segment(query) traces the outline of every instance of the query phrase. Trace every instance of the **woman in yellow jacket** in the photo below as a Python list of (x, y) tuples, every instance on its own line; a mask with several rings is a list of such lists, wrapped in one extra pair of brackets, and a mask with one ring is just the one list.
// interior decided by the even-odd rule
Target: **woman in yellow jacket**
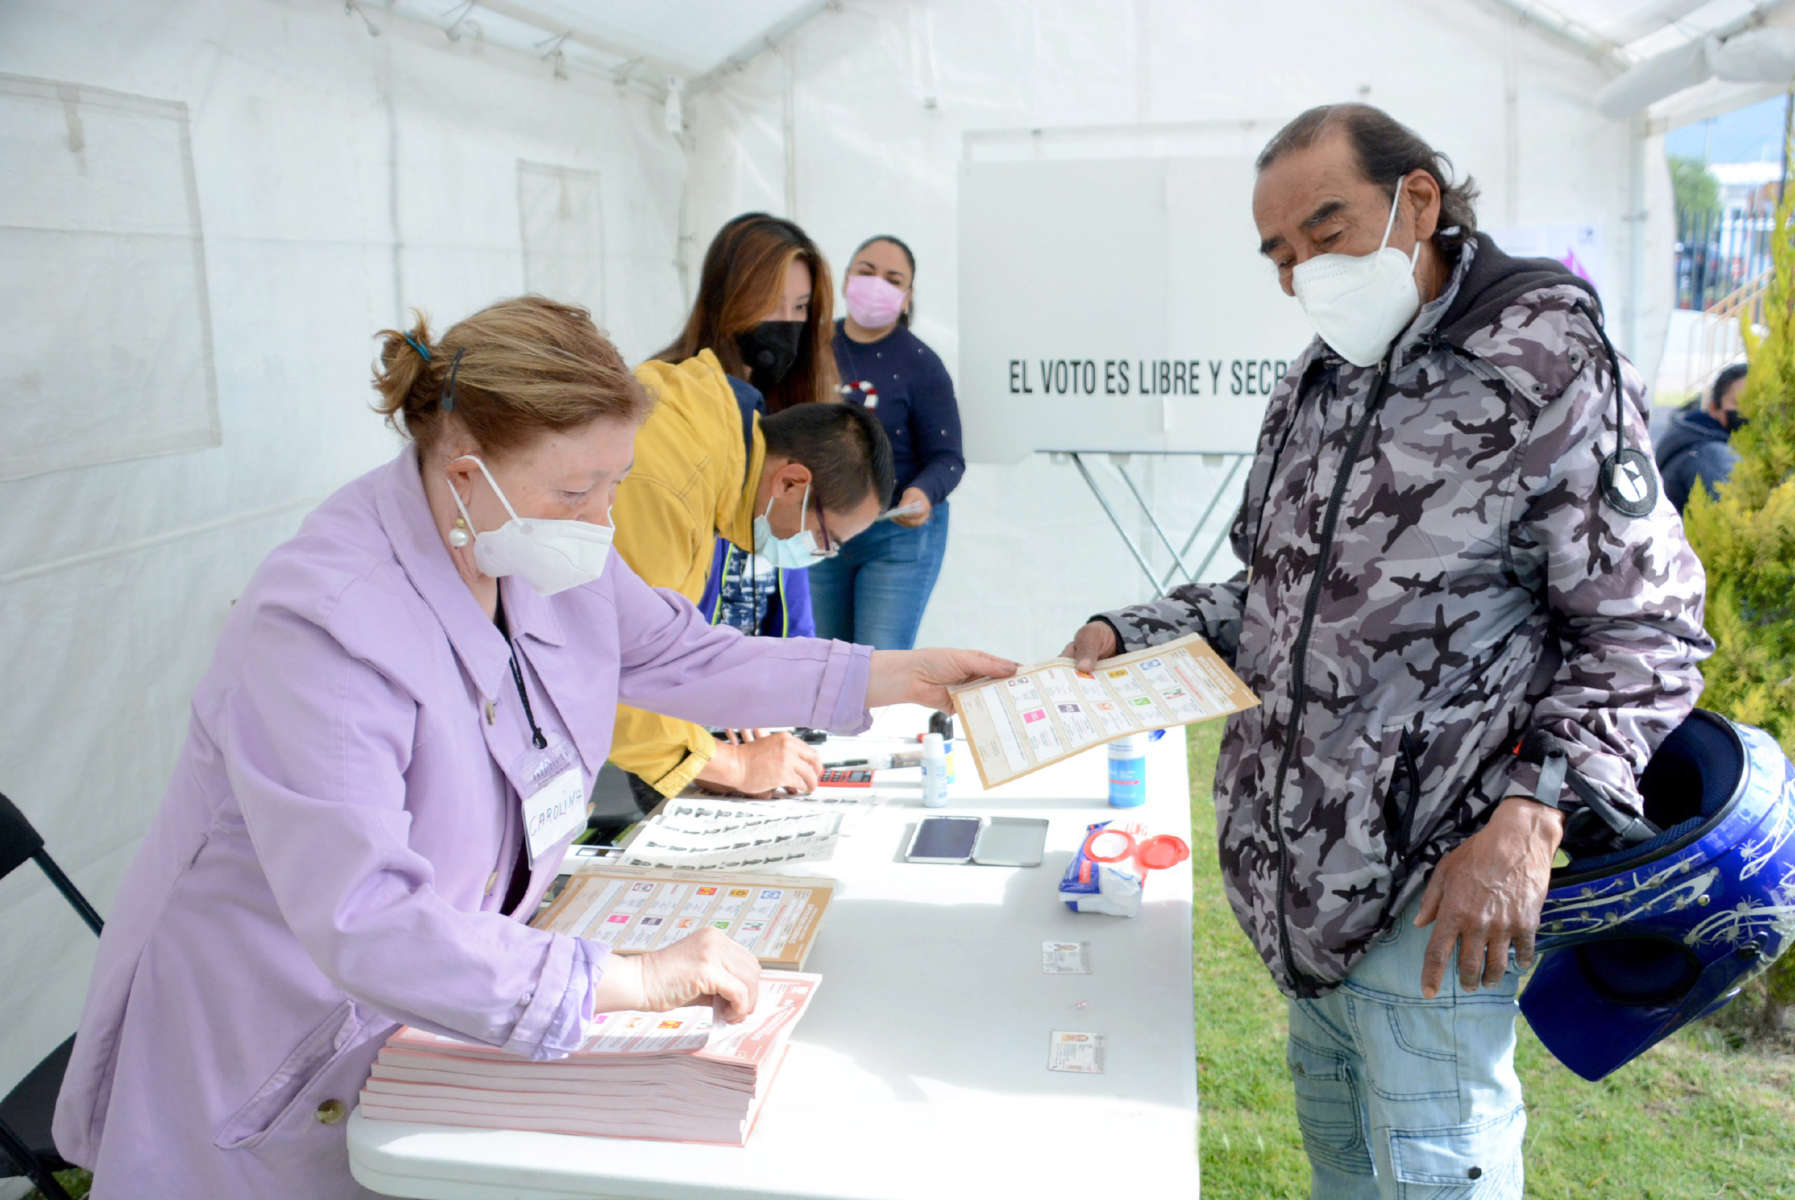
[[(805, 628), (786, 629), (786, 617), (809, 612), (805, 569), (872, 524), (892, 486), (891, 452), (881, 426), (861, 409), (836, 403), (834, 359), (829, 347), (831, 282), (826, 262), (796, 224), (762, 214), (748, 214), (725, 225), (706, 254), (697, 302), (679, 339), (636, 371), (658, 402), (637, 438), (635, 465), (616, 498), (616, 549), (647, 583), (679, 591), (716, 621), (745, 627), (747, 632), (800, 635)], [(781, 789), (808, 791), (815, 786), (821, 760), (811, 748), (785, 733), (738, 743), (720, 742), (699, 725), (620, 706), (611, 760), (639, 780), (639, 800), (674, 795), (691, 783), (732, 794), (763, 795)]]

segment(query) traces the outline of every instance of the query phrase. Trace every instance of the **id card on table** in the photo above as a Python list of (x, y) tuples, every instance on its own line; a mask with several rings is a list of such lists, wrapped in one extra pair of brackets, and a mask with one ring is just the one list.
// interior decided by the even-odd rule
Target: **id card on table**
[(527, 752), (516, 773), (522, 797), (522, 813), (531, 862), (585, 827), (587, 820), (586, 786), (578, 753), (571, 743), (559, 739), (546, 748)]

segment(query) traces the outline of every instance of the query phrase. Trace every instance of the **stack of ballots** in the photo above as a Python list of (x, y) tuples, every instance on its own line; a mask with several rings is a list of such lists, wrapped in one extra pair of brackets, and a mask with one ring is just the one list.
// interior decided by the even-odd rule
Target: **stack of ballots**
[(764, 972), (756, 1011), (737, 1025), (715, 1022), (709, 1005), (660, 1013), (622, 1012), (596, 1016), (588, 1040), (568, 1058), (543, 1062), (517, 1058), (488, 1047), (409, 1028), (399, 1030), (381, 1051), (359, 1101), (364, 1118), (494, 1129), (745, 1145), (786, 1051), (792, 1032), (820, 982), (819, 976), (794, 972)]

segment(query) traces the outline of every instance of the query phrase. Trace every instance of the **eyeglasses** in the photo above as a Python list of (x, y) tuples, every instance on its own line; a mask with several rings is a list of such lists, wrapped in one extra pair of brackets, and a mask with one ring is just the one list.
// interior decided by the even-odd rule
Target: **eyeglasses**
[(838, 555), (841, 547), (835, 543), (831, 536), (824, 520), (822, 508), (819, 503), (816, 509), (817, 526), (822, 538), (822, 546), (818, 554), (818, 558), (825, 559), (832, 558)]

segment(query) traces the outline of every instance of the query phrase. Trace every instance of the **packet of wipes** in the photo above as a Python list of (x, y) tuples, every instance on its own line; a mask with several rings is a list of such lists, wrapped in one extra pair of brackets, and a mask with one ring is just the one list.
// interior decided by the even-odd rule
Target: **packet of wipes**
[(1065, 872), (1059, 888), (1060, 897), (1071, 911), (1133, 917), (1140, 911), (1143, 881), (1150, 870), (1172, 867), (1189, 858), (1188, 844), (1173, 835), (1149, 836), (1145, 827), (1137, 822), (1104, 822), (1088, 826), (1086, 838)]

